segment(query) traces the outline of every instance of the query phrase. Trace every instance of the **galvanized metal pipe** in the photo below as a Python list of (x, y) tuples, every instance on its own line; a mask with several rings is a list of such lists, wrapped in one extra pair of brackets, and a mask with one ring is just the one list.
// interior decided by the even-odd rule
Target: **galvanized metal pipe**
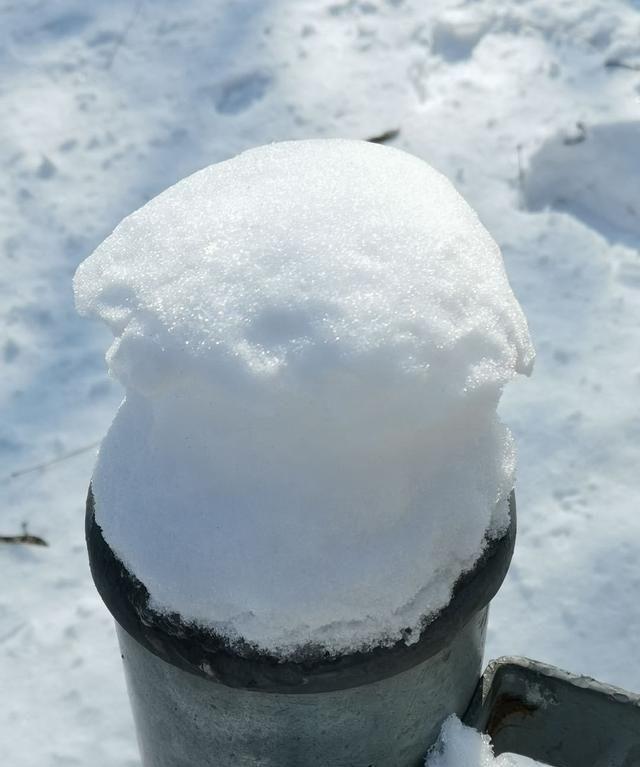
[(118, 633), (144, 767), (301, 767), (306, 764), (331, 767), (418, 767), (423, 764), (426, 750), (437, 737), (441, 722), (452, 712), (462, 716), (473, 693), (481, 671), (487, 612), (487, 607), (475, 616), (445, 649), (405, 672), (370, 684), (335, 691), (304, 694), (282, 694), (233, 688), (185, 672), (155, 656), (119, 627)]

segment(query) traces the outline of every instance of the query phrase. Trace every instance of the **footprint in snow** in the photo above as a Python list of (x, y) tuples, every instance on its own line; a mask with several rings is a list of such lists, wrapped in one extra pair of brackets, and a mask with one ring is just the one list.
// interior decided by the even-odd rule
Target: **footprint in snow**
[(43, 29), (54, 37), (63, 37), (76, 34), (83, 30), (91, 20), (91, 17), (87, 14), (71, 12), (52, 19), (43, 24)]
[(54, 39), (62, 39), (80, 34), (92, 20), (88, 14), (72, 12), (53, 17), (41, 24), (32, 24), (16, 31), (12, 36), (13, 42), (19, 45), (33, 46), (50, 42)]
[(5, 343), (3, 349), (3, 358), (5, 363), (11, 363), (17, 358), (20, 353), (20, 348), (16, 342), (12, 339), (8, 339)]
[(245, 111), (258, 102), (262, 100), (272, 85), (272, 77), (264, 72), (257, 71), (234, 78), (214, 89), (214, 101), (216, 110), (222, 114), (237, 114)]
[(523, 181), (524, 202), (527, 209), (535, 211), (550, 207), (571, 214), (610, 241), (637, 246), (640, 238), (640, 121), (629, 121), (588, 126), (580, 123), (575, 131), (554, 134), (531, 157)]
[(490, 18), (475, 17), (461, 13), (452, 12), (447, 15), (442, 16), (434, 25), (432, 33), (431, 45), (432, 51), (450, 63), (460, 62), (471, 58), (476, 47), (489, 30), (492, 22)]

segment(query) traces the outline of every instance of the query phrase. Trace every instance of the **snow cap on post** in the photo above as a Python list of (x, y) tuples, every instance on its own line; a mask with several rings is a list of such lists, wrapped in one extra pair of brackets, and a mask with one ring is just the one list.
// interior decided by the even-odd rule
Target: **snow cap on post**
[(429, 165), (401, 151), (364, 142), (320, 140), (270, 144), (200, 171), (169, 189), (127, 218), (77, 271), (75, 287), (78, 310), (108, 322), (116, 338), (107, 356), (110, 370), (126, 387), (126, 398), (103, 444), (93, 478), (96, 518), (109, 545), (148, 589), (153, 606), (286, 658), (307, 643), (337, 654), (418, 636), (423, 623), (447, 604), (455, 581), (477, 561), (488, 542), (508, 526), (508, 497), (515, 477), (512, 438), (495, 414), (502, 388), (517, 373), (529, 373), (534, 356), (524, 316), (508, 284), (499, 248), (452, 185)]

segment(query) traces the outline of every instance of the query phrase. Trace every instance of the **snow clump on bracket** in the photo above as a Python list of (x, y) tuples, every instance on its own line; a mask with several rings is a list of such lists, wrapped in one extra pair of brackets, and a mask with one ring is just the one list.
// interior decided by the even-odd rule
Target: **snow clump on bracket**
[(425, 761), (425, 767), (517, 767), (526, 764), (533, 767), (539, 763), (524, 758), (506, 754), (495, 757), (491, 741), (489, 736), (463, 724), (456, 716), (452, 715), (445, 720), (437, 743), (430, 751)]
[(310, 641), (336, 654), (417, 635), (423, 617), (433, 615), (447, 603), (455, 580), (477, 560), (487, 542), (508, 524), (507, 499), (514, 482), (514, 451), (510, 434), (495, 415), (503, 386), (517, 373), (528, 373), (534, 357), (526, 322), (507, 280), (499, 248), (449, 181), (419, 159), (392, 148), (357, 141), (315, 140), (276, 144), (252, 150), (186, 178), (125, 219), (78, 269), (74, 286), (79, 312), (106, 321), (116, 338), (106, 357), (111, 373), (126, 386), (126, 397), (100, 450), (93, 478), (96, 518), (109, 545), (149, 590), (153, 605), (284, 657)]

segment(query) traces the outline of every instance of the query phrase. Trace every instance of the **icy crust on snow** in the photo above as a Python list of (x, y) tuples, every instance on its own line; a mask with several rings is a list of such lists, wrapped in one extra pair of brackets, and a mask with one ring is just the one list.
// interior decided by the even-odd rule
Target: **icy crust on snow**
[(154, 605), (286, 657), (308, 641), (336, 653), (418, 635), (422, 620), (447, 604), (455, 580), (476, 561), (488, 539), (502, 531), (508, 522), (507, 498), (514, 481), (514, 451), (509, 431), (497, 420), (496, 407), (503, 387), (517, 372), (528, 373), (534, 357), (525, 319), (508, 283), (499, 248), (448, 180), (423, 162), (399, 150), (352, 140), (285, 142), (255, 149), (191, 175), (129, 216), (77, 271), (75, 287), (78, 310), (108, 322), (116, 338), (107, 356), (110, 371), (126, 386), (126, 397), (101, 448), (93, 479), (97, 519), (110, 545), (149, 590)]

